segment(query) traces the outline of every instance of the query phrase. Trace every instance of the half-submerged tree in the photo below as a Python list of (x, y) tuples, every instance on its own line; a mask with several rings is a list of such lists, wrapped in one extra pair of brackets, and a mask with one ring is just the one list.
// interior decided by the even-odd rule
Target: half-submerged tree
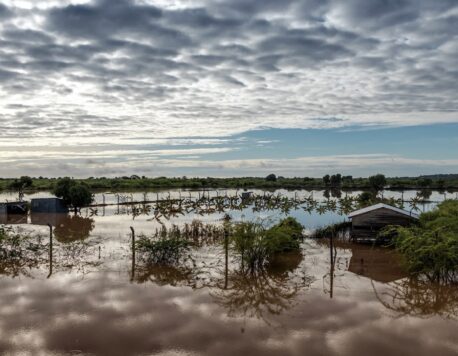
[(80, 183), (70, 178), (66, 177), (66, 178), (59, 179), (54, 188), (53, 192), (56, 197), (61, 198), (65, 201), (66, 204), (71, 205), (76, 213), (82, 207), (89, 205), (93, 201), (93, 197), (87, 185), (83, 183)]

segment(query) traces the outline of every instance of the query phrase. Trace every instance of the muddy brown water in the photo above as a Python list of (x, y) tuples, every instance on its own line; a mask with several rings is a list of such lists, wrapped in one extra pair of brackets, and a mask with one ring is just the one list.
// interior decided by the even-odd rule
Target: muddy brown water
[[(158, 226), (149, 216), (133, 216), (127, 211), (114, 207), (96, 214), (86, 209), (81, 216), (43, 216), (10, 223), (14, 230), (41, 236), (44, 250), (40, 258), (29, 263), (22, 259), (0, 263), (0, 355), (105, 355), (109, 356), (158, 355), (458, 355), (458, 288), (423, 283), (409, 277), (401, 266), (399, 257), (391, 250), (336, 241), (336, 250), (331, 263), (330, 249), (326, 243), (307, 239), (302, 243), (300, 252), (282, 255), (267, 269), (252, 275), (241, 272), (234, 254), (230, 251), (227, 263), (223, 243), (203, 245), (193, 250), (194, 263), (185, 263), (172, 267), (148, 267), (137, 261), (133, 266), (129, 226), (133, 226), (138, 234), (150, 232)], [(179, 216), (167, 224), (189, 222), (196, 218), (216, 224), (220, 216)], [(49, 256), (47, 223), (53, 224), (53, 253)]]

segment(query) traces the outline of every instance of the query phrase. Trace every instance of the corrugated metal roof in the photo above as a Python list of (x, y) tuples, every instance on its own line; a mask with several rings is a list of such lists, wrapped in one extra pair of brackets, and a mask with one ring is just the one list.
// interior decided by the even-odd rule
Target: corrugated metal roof
[(419, 215), (415, 213), (411, 212), (388, 205), (383, 203), (379, 203), (368, 207), (351, 212), (348, 216), (350, 218), (367, 213), (368, 212), (384, 208), (387, 209), (400, 213), (413, 218), (418, 219)]

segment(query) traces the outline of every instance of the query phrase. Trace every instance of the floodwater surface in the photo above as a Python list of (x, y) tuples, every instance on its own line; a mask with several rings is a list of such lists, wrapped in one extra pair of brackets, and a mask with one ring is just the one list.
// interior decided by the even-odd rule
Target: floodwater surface
[[(138, 235), (150, 233), (160, 225), (152, 213), (140, 215), (130, 207), (108, 206), (103, 210), (85, 209), (78, 215), (33, 215), (10, 226), (16, 231), (29, 232), (39, 248), (28, 246), (21, 257), (0, 263), (0, 355), (99, 355), (116, 356), (145, 355), (333, 355), (458, 355), (458, 288), (431, 284), (409, 278), (394, 250), (336, 241), (335, 251), (323, 242), (307, 239), (302, 242), (300, 252), (282, 255), (265, 270), (252, 274), (242, 272), (233, 251), (225, 250), (222, 241), (209, 241), (199, 244), (192, 251), (193, 261), (170, 267), (148, 267), (132, 257), (130, 225)], [(297, 210), (286, 214), (300, 217), (308, 229), (323, 225), (329, 221), (342, 221), (346, 217), (335, 213), (315, 214)], [(195, 218), (218, 225), (223, 213), (204, 215), (192, 213), (163, 219), (166, 225), (191, 223)], [(250, 220), (255, 217), (277, 219), (282, 213), (247, 210), (231, 212), (236, 219)], [(50, 245), (48, 222), (53, 226), (52, 249)]]

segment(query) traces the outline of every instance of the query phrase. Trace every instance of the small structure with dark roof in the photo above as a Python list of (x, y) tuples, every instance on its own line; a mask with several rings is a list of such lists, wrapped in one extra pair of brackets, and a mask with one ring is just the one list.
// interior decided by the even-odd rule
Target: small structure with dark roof
[(0, 203), (0, 214), (9, 214), (7, 215), (14, 214), (21, 214), (19, 215), (26, 214), (28, 211), (28, 207), (26, 202), (7, 202), (3, 203)]
[(69, 211), (68, 207), (65, 203), (63, 199), (55, 198), (40, 198), (36, 199), (31, 199), (31, 213), (68, 213)]
[(380, 203), (353, 212), (348, 215), (352, 223), (351, 233), (351, 237), (356, 240), (373, 240), (377, 238), (377, 235), (381, 229), (389, 225), (409, 226), (420, 217), (417, 214), (385, 204)]
[(26, 202), (6, 202), (4, 203), (0, 203), (0, 224), (14, 224), (27, 223), (28, 206)]

